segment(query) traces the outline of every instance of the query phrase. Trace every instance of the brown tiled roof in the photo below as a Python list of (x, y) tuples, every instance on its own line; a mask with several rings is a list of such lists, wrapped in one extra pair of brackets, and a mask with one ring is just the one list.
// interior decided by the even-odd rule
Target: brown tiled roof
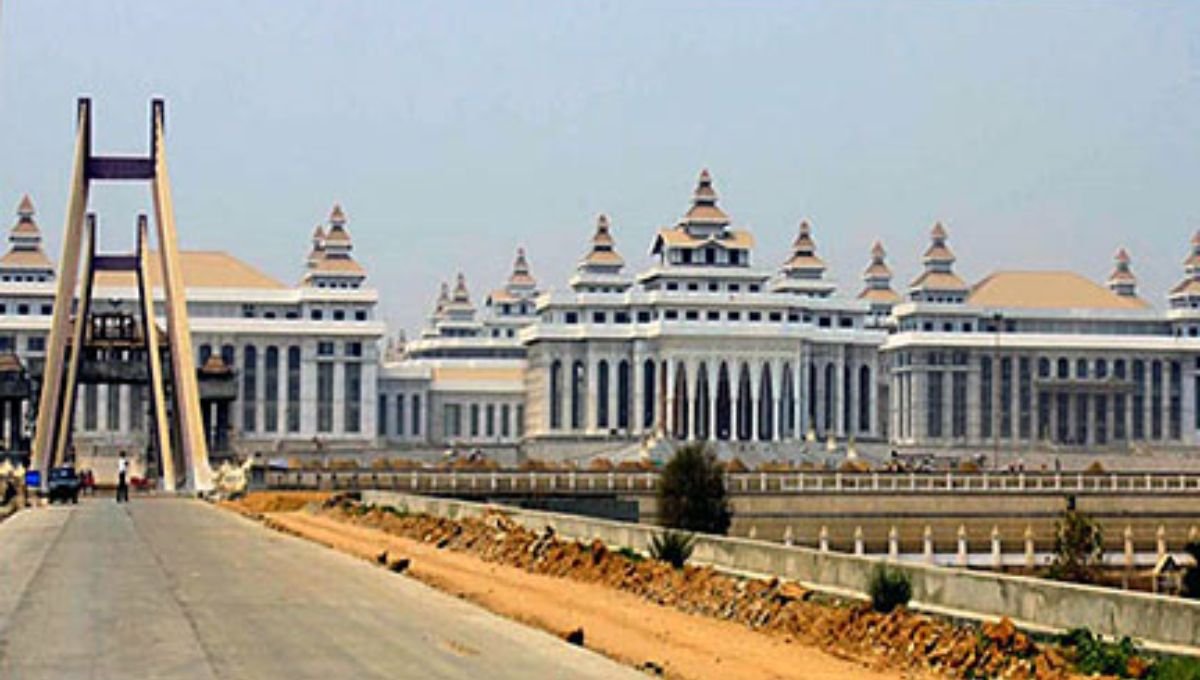
[(715, 205), (707, 204), (696, 204), (691, 207), (685, 215), (684, 220), (690, 222), (699, 222), (713, 224), (728, 224), (730, 220), (727, 214)]
[(365, 271), (359, 263), (348, 257), (337, 257), (326, 255), (317, 262), (313, 271), (320, 273), (355, 274), (363, 274)]
[(614, 251), (610, 250), (605, 251), (593, 250), (586, 255), (584, 259), (586, 263), (608, 266), (618, 266), (624, 264), (624, 260), (619, 254)]
[[(234, 256), (218, 251), (181, 251), (180, 256), (184, 285), (191, 288), (238, 288), (283, 289), (287, 286)], [(97, 271), (95, 281), (96, 287), (136, 287), (136, 275), (130, 272)], [(152, 284), (159, 287), (162, 281), (160, 259), (157, 252), (150, 252), (150, 268)]]
[(702, 247), (710, 243), (715, 243), (729, 249), (751, 249), (754, 244), (753, 238), (749, 232), (738, 230), (728, 230), (725, 237), (713, 237), (701, 238), (693, 237), (681, 228), (660, 228), (656, 238), (656, 242), (661, 241), (670, 247), (695, 248)]
[(969, 287), (960, 277), (952, 273), (925, 271), (910, 284), (910, 288), (926, 290), (943, 291), (966, 291)]
[(0, 267), (16, 269), (29, 269), (34, 270), (53, 269), (52, 261), (39, 249), (35, 250), (10, 250), (0, 257)]
[(1109, 289), (1073, 272), (1065, 271), (1007, 271), (993, 273), (975, 285), (972, 289), (967, 302), (975, 306), (1041, 309), (1141, 309), (1147, 307), (1147, 303), (1138, 298), (1118, 295)]
[(788, 269), (825, 269), (825, 262), (819, 257), (815, 255), (809, 255), (795, 254), (783, 265)]
[(858, 296), (858, 298), (869, 302), (880, 303), (896, 303), (900, 301), (900, 296), (890, 288), (884, 289), (866, 288)]
[(329, 230), (324, 239), (326, 243), (350, 243), (351, 239), (350, 236), (345, 228), (339, 225), (334, 225)]

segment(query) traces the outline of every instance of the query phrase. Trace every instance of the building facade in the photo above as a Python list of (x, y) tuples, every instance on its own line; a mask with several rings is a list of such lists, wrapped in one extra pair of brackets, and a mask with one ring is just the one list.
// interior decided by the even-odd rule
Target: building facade
[[(861, 443), (908, 451), (1130, 451), (1194, 446), (1200, 438), (1200, 233), (1192, 240), (1180, 280), (1159, 310), (1139, 296), (1129, 254), (1119, 249), (1106, 285), (1066, 271), (999, 271), (971, 284), (957, 276), (947, 228), (934, 224), (921, 270), (902, 293), (895, 291), (882, 243), (872, 245), (858, 291), (840, 292), (819, 255), (814, 225), (802, 220), (793, 241), (773, 263), (721, 207), (711, 175), (702, 171), (683, 216), (651, 234), (649, 267), (630, 272), (609, 217), (599, 215), (574, 272), (564, 286), (539, 288), (524, 250), (518, 249), (507, 281), (474, 302), (463, 273), (442, 286), (426, 325), (413, 340), (390, 336), (376, 313), (378, 297), (357, 260), (341, 207), (314, 230), (304, 273), (296, 285), (285, 284), (222, 252), (182, 253), (198, 370), (231, 377), (237, 387), (229, 404), (205, 412), (211, 448), (236, 452), (431, 450), (464, 447), (543, 454), (611, 452), (655, 442), (707, 441), (729, 448), (782, 452)], [(22, 200), (0, 266), (0, 355), (36, 380), (53, 305), (55, 265), (44, 252), (32, 202)], [(77, 398), (75, 427), (81, 447), (144, 447), (147, 398), (137, 386), (88, 385)], [(133, 281), (103, 271), (96, 282), (99, 311), (120, 311), (137, 301)], [(28, 406), (6, 402), (0, 410), (0, 442), (19, 449), (33, 419)]]

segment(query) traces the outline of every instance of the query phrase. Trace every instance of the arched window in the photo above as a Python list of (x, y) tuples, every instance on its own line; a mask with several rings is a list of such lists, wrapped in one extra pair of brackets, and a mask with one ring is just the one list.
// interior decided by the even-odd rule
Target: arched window
[(551, 365), (549, 383), (549, 394), (550, 428), (554, 430), (561, 429), (562, 425), (562, 363), (558, 360), (554, 360)]
[(701, 440), (709, 439), (711, 430), (709, 400), (709, 392), (706, 363), (700, 363), (696, 377), (696, 394), (694, 408), (695, 438)]
[(769, 364), (763, 363), (760, 374), (758, 422), (757, 426), (758, 432), (758, 439), (762, 441), (770, 441), (774, 435), (774, 391), (772, 381), (772, 375)]
[(779, 410), (779, 423), (781, 438), (793, 438), (795, 434), (795, 398), (792, 371), (791, 365), (785, 363), (782, 370), (781, 381), (781, 394)]
[(732, 435), (732, 405), (730, 378), (727, 364), (723, 361), (719, 367), (717, 383), (717, 395), (715, 433), (719, 440), (729, 440)]
[(609, 426), (609, 366), (607, 361), (602, 360), (598, 363), (597, 370), (597, 383), (596, 390), (597, 402), (596, 406), (597, 416), (597, 427), (607, 429)]
[(737, 435), (739, 440), (744, 441), (751, 440), (753, 433), (752, 404), (752, 392), (749, 368), (746, 364), (742, 364), (739, 371), (738, 384), (738, 420)]
[(656, 384), (655, 375), (655, 364), (653, 360), (645, 360), (643, 367), (643, 428), (648, 429), (653, 428), (655, 424), (655, 388)]
[(680, 363), (676, 366), (674, 392), (674, 404), (672, 417), (673, 425), (673, 435), (675, 439), (684, 440), (689, 437), (689, 414), (687, 390), (687, 378), (686, 367)]

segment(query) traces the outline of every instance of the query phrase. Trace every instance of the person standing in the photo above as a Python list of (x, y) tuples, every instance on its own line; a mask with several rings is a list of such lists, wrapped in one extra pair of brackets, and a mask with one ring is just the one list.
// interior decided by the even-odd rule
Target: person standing
[(119, 455), (118, 466), (118, 481), (116, 499), (117, 503), (124, 502), (128, 502), (128, 487), (127, 482), (128, 462), (125, 451), (121, 451)]

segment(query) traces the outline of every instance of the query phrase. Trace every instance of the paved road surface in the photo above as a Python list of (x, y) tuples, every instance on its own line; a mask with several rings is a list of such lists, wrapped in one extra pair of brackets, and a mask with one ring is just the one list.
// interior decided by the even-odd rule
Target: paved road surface
[(108, 499), (83, 501), (79, 506), (30, 510), (0, 524), (0, 679), (139, 678), (336, 679), (345, 678), (630, 678), (642, 675), (541, 632), (520, 626), (418, 583), (325, 548), (266, 530), (244, 519), (196, 501), (144, 499), (120, 507)]

